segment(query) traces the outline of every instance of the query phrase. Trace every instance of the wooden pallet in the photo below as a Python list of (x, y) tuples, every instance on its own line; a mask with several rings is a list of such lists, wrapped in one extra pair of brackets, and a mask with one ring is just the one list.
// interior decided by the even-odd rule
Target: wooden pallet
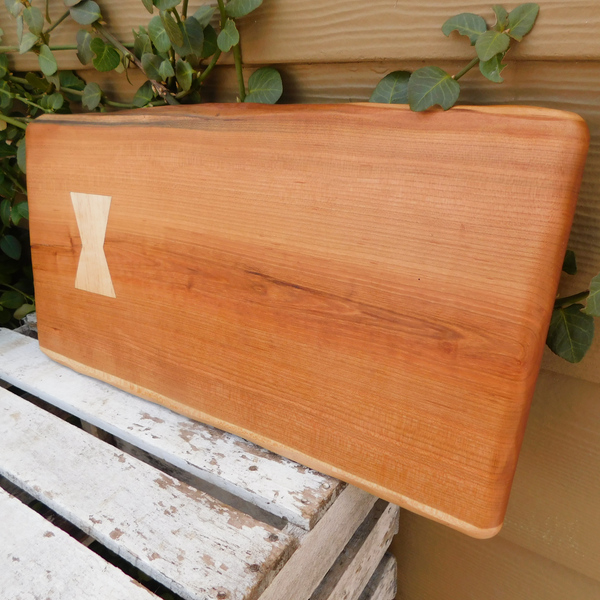
[[(197, 422), (58, 365), (40, 351), (37, 341), (18, 332), (0, 329), (0, 473), (12, 495), (0, 489), (0, 589), (12, 599), (29, 598), (33, 590), (39, 597), (56, 599), (121, 597), (145, 599), (156, 596), (14, 497), (15, 490), (32, 497), (179, 596), (191, 600), (327, 600), (390, 600), (395, 597), (395, 561), (386, 551), (397, 528), (399, 508), (365, 492), (283, 458), (242, 439)], [(78, 417), (85, 428), (75, 427), (59, 415)]]

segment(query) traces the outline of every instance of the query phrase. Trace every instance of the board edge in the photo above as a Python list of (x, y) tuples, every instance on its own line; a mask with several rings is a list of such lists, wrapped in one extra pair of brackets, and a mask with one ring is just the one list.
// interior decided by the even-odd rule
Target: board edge
[(489, 528), (479, 527), (416, 500), (330, 465), (286, 445), (224, 420), (218, 418), (168, 397), (118, 377), (86, 365), (75, 360), (45, 348), (40, 343), (40, 350), (53, 360), (79, 373), (102, 381), (129, 393), (165, 407), (190, 418), (223, 430), (250, 441), (308, 467), (356, 486), (367, 492), (427, 518), (440, 523), (476, 539), (488, 539), (496, 535), (501, 530), (503, 523)]

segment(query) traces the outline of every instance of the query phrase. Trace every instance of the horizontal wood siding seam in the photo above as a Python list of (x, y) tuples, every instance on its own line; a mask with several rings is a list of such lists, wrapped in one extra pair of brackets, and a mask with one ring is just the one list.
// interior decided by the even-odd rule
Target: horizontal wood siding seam
[[(412, 0), (347, 0), (341, 4), (338, 0), (265, 0), (262, 6), (249, 17), (239, 20), (244, 60), (248, 64), (314, 63), (382, 60), (447, 59), (465, 59), (475, 54), (467, 40), (453, 33), (449, 40), (441, 33), (441, 26), (450, 17), (462, 12), (473, 12), (483, 15), (491, 25), (495, 19), (489, 3), (476, 0), (423, 0), (417, 3)], [(543, 3), (534, 32), (511, 52), (511, 58), (519, 60), (600, 60), (600, 38), (597, 34), (600, 24), (600, 4), (595, 0), (564, 0), (560, 2)], [(147, 24), (151, 17), (139, 0), (100, 0), (102, 15), (112, 33), (123, 42), (133, 42), (132, 29)], [(73, 44), (79, 25), (69, 19), (52, 33), (52, 44)], [(11, 56), (16, 69), (38, 69), (36, 57), (31, 54)], [(3, 11), (4, 44), (16, 44), (15, 22)], [(73, 51), (62, 55), (61, 67), (72, 69), (82, 68)], [(54, 21), (65, 9), (60, 2), (51, 2), (51, 13)], [(189, 15), (203, 2), (191, 1)]]

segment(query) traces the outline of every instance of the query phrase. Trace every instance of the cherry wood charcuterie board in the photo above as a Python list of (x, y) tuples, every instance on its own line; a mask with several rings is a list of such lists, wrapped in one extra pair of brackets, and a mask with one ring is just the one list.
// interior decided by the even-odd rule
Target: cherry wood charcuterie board
[(208, 105), (149, 109), (126, 113), (41, 116), (27, 130), (27, 166), (40, 346), (49, 356), (75, 369), (260, 444), (283, 455), (354, 484), (388, 500), (477, 537), (493, 536), (501, 527), (550, 318), (588, 146), (588, 129), (577, 115), (532, 107), (464, 107), (416, 114), (401, 106), (351, 104), (347, 105)]

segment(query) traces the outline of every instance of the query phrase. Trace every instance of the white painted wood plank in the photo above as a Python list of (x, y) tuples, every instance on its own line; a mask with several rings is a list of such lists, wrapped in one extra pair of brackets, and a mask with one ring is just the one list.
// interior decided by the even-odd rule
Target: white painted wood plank
[(8, 600), (82, 600), (102, 600), (121, 598), (129, 600), (156, 600), (156, 596), (117, 568), (79, 543), (5, 491), (0, 488), (0, 596)]
[(251, 518), (178, 481), (74, 427), (6, 390), (0, 390), (0, 473), (162, 584), (189, 600), (251, 600), (258, 596), (285, 562), (296, 542), (291, 536)]
[(386, 554), (368, 583), (359, 600), (395, 600), (397, 593), (397, 565), (395, 557), (389, 554)]
[(299, 547), (260, 598), (260, 600), (308, 600), (342, 551), (371, 510), (378, 498), (358, 488), (348, 485), (315, 527), (301, 538)]
[(269, 512), (305, 529), (312, 528), (343, 487), (341, 482), (283, 458), (238, 437), (192, 420), (101, 382), (77, 373), (53, 361), (40, 351), (37, 341), (5, 329), (0, 329), (0, 378), (5, 380), (154, 455)]
[(380, 500), (376, 504), (342, 552), (320, 585), (312, 596), (310, 600), (357, 600), (377, 568), (398, 529), (399, 514), (400, 510), (398, 506)]

